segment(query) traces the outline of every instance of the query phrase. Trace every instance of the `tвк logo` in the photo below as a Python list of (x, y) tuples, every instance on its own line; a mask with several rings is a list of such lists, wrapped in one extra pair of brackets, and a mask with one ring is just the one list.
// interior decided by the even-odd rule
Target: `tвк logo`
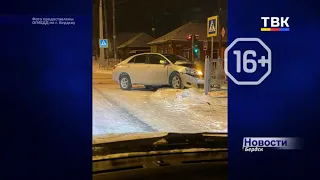
[(261, 31), (290, 31), (289, 25), (288, 23), (289, 17), (261, 17), (261, 20), (263, 20), (263, 28), (261, 28)]

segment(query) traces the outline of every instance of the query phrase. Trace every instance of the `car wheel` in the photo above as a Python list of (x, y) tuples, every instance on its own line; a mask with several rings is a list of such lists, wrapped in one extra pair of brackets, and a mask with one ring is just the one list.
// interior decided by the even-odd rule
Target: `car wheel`
[(123, 90), (130, 90), (132, 87), (131, 81), (129, 76), (127, 75), (122, 75), (120, 78), (120, 88)]
[(179, 74), (177, 73), (176, 73), (172, 76), (171, 81), (171, 86), (175, 89), (182, 89), (183, 87), (181, 78)]

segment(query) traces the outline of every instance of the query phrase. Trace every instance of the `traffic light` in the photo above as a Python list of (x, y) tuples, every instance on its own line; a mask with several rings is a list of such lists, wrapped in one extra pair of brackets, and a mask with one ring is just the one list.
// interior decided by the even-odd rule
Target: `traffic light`
[(191, 41), (192, 47), (191, 45), (192, 49), (193, 58), (199, 58), (199, 52), (200, 54), (199, 50), (200, 52), (199, 47), (200, 47), (199, 44), (199, 35), (197, 34), (188, 34), (187, 36), (187, 40), (190, 41)]
[(192, 34), (188, 34), (187, 36), (187, 40), (192, 40)]
[(199, 54), (198, 55), (199, 51), (199, 40), (198, 42), (199, 38), (199, 36), (200, 35), (196, 34), (194, 36), (194, 42), (193, 43), (194, 47), (193, 48), (194, 52), (194, 56), (197, 58)]

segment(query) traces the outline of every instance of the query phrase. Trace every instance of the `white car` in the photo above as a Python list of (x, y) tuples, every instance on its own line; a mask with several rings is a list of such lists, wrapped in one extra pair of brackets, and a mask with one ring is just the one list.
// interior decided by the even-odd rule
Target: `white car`
[(181, 56), (177, 55), (170, 54), (150, 53), (144, 53), (135, 55), (128, 58), (115, 66), (113, 70), (112, 75), (113, 80), (119, 83), (121, 89), (126, 90), (130, 90), (132, 87), (132, 85), (145, 85), (146, 89), (154, 86), (169, 85), (176, 89), (180, 89), (186, 87), (191, 87), (195, 86), (198, 87), (204, 84), (203, 73), (198, 65), (187, 59)]

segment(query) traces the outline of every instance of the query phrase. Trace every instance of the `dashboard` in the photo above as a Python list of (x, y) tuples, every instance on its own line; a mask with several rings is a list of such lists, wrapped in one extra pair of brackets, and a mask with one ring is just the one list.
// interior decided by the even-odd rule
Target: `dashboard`
[(159, 180), (157, 179), (166, 180), (177, 179), (208, 180), (206, 179), (215, 180), (227, 180), (227, 173), (228, 155), (226, 149), (214, 149), (216, 150), (194, 152), (172, 153), (156, 155), (132, 156), (110, 159), (101, 159), (93, 161), (93, 180), (114, 180), (124, 179), (141, 180), (148, 179)]

